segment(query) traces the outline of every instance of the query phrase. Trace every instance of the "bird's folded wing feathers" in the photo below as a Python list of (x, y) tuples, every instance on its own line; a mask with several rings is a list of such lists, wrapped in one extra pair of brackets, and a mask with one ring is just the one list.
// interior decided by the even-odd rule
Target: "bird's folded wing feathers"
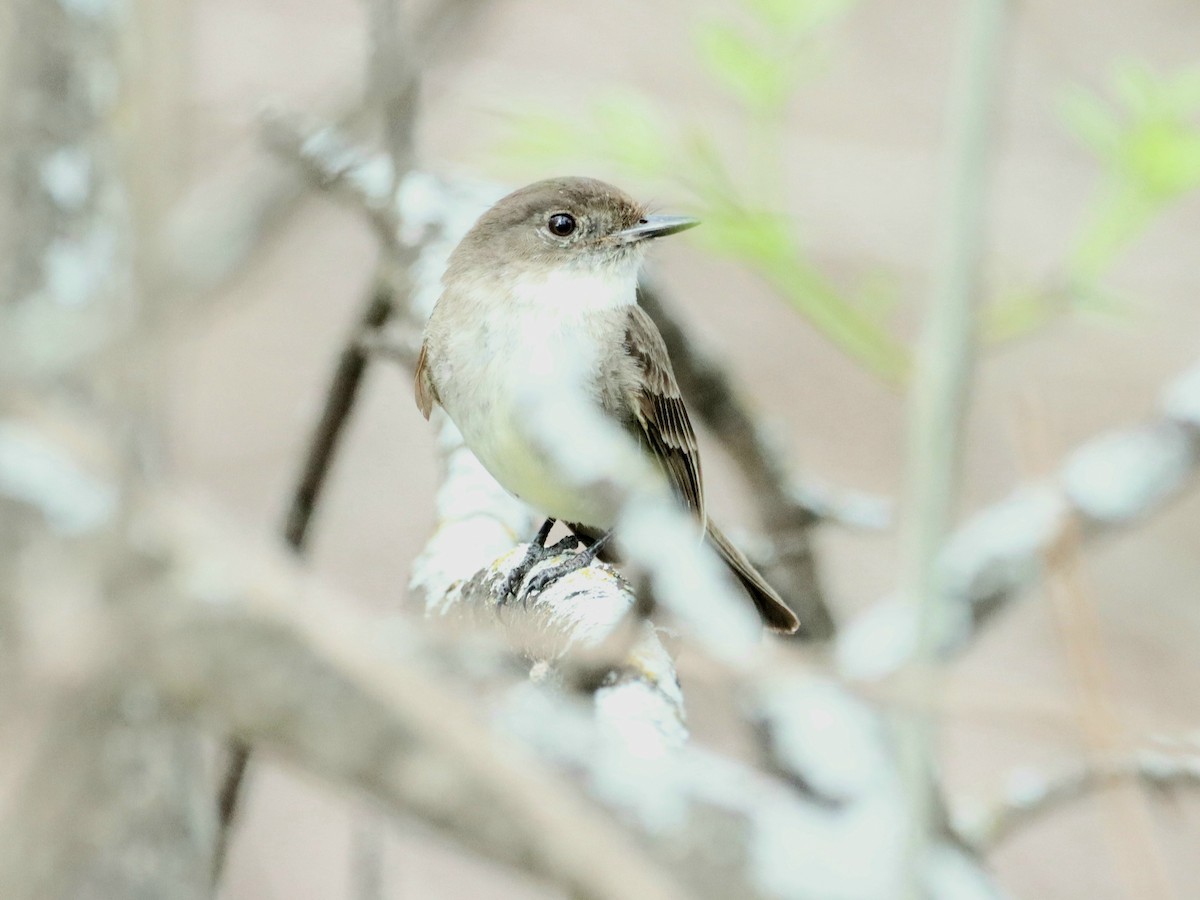
[(427, 363), (427, 345), (423, 341), (415, 368), (414, 385), (416, 404), (427, 421), (430, 417), (434, 403), (437, 399), (436, 392), (431, 381)]
[(624, 340), (628, 356), (641, 368), (641, 377), (630, 381), (627, 399), (635, 419), (654, 457), (662, 465), (675, 492), (703, 525), (706, 520), (701, 468), (696, 437), (674, 375), (665, 344), (655, 324), (645, 311), (634, 305), (629, 307)]

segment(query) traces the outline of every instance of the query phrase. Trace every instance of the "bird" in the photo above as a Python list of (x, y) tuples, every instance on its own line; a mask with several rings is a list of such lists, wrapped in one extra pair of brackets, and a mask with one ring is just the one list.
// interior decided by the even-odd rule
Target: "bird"
[[(651, 241), (699, 225), (694, 218), (653, 214), (617, 187), (593, 178), (573, 176), (542, 180), (510, 193), (484, 212), (452, 251), (441, 285), (442, 290), (425, 327), (415, 372), (415, 401), (427, 420), (438, 404), (459, 430), (466, 445), (501, 486), (546, 517), (523, 562), (509, 574), (501, 593), (514, 595), (526, 574), (544, 555), (584, 546), (564, 563), (531, 577), (526, 595), (591, 562), (605, 547), (615, 525), (611, 506), (549, 464), (531, 438), (524, 419), (540, 388), (563, 372), (583, 380), (579, 397), (632, 436), (664, 474), (675, 497), (703, 527), (706, 539), (747, 592), (768, 629), (793, 634), (800, 624), (794, 612), (708, 516), (698, 443), (663, 339), (653, 320), (638, 304), (638, 274)], [(545, 541), (558, 520), (573, 533), (549, 548)], [(552, 437), (569, 454), (572, 441), (591, 438), (565, 431)]]

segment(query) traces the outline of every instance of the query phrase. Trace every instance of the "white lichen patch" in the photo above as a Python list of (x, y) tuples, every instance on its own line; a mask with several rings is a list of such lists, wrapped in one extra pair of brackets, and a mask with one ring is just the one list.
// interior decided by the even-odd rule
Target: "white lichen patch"
[(690, 802), (678, 783), (679, 769), (678, 747), (682, 744), (681, 724), (674, 722), (671, 710), (657, 701), (653, 692), (642, 686), (610, 694), (603, 705), (590, 710), (588, 705), (538, 685), (526, 684), (513, 687), (495, 713), (497, 726), (551, 761), (583, 774), (590, 793), (647, 829), (658, 833), (684, 825)]
[(1174, 421), (1185, 424), (1194, 429), (1200, 427), (1200, 365), (1196, 365), (1172, 381), (1163, 392), (1160, 407), (1165, 415)]
[(101, 19), (115, 12), (119, 12), (123, 5), (122, 0), (59, 0), (60, 6), (69, 13), (95, 20)]
[(845, 801), (865, 794), (879, 786), (882, 779), (895, 776), (885, 747), (879, 719), (843, 688), (828, 680), (806, 676), (791, 676), (770, 681), (762, 686), (757, 697), (757, 709), (769, 727), (774, 755), (784, 767), (801, 778), (824, 797)]
[(917, 618), (915, 605), (898, 595), (891, 595), (863, 612), (845, 628), (837, 642), (835, 654), (839, 669), (848, 678), (860, 680), (872, 680), (881, 678), (898, 669), (915, 651), (917, 640)]
[(104, 295), (118, 273), (118, 244), (115, 230), (97, 223), (91, 230), (81, 237), (58, 238), (48, 247), (43, 258), (44, 289), (53, 301), (64, 307), (81, 307), (97, 297)]
[(1049, 785), (1049, 781), (1044, 773), (1034, 768), (1023, 767), (1012, 770), (1006, 778), (1004, 788), (1004, 800), (1008, 806), (1020, 808), (1029, 808), (1040, 804), (1045, 798)]
[(69, 212), (77, 211), (82, 207), (90, 195), (92, 176), (92, 160), (87, 150), (77, 146), (59, 148), (51, 153), (42, 161), (39, 171), (41, 184), (53, 201), (62, 209)]
[[(1018, 590), (1040, 573), (1045, 554), (1065, 528), (1070, 511), (1065, 496), (1052, 485), (1037, 485), (1025, 488), (973, 517), (954, 534), (940, 554), (938, 574), (943, 601), (937, 645), (945, 653), (959, 646), (969, 637), (972, 623), (972, 605), (993, 599), (1002, 592)], [(892, 595), (858, 616), (843, 632), (835, 651), (842, 672), (853, 679), (872, 680), (891, 674), (913, 656), (917, 641), (917, 605), (898, 595)]]
[(649, 573), (655, 595), (690, 633), (704, 644), (707, 651), (733, 665), (745, 663), (759, 646), (762, 630), (761, 624), (752, 606), (741, 597), (731, 577), (712, 550), (698, 539), (696, 522), (668, 501), (651, 496), (634, 498), (626, 505), (618, 529), (621, 549), (631, 561)]
[(1010, 590), (1034, 577), (1040, 570), (1044, 556), (1065, 526), (1069, 511), (1067, 504), (1060, 491), (1049, 485), (1037, 485), (1022, 489), (967, 521), (948, 542), (940, 558), (940, 570), (943, 587), (954, 603), (990, 597), (1000, 590)]
[(1063, 482), (1069, 501), (1088, 517), (1103, 523), (1128, 522), (1148, 512), (1181, 487), (1194, 466), (1194, 449), (1192, 439), (1186, 430), (1178, 426), (1163, 424), (1105, 435), (1088, 443), (1071, 455), (1063, 471)]
[(110, 520), (116, 508), (117, 494), (115, 486), (101, 481), (86, 472), (68, 454), (35, 431), (19, 423), (0, 420), (0, 494), (39, 510), (53, 528), (64, 534), (77, 535), (100, 527)]

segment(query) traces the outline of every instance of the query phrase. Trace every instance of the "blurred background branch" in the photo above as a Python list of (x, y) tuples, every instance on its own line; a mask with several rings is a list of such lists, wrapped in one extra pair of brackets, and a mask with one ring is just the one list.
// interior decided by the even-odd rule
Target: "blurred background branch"
[[(1160, 418), (1147, 424), (1102, 434), (1077, 448), (1048, 480), (1019, 489), (1008, 498), (975, 514), (947, 540), (939, 558), (941, 601), (946, 616), (934, 638), (940, 656), (963, 652), (984, 624), (1037, 581), (1059, 559), (1060, 549), (1073, 533), (1086, 541), (1135, 526), (1190, 490), (1200, 458), (1200, 369), (1197, 365), (1164, 387), (1159, 400)], [(855, 678), (879, 678), (895, 670), (915, 653), (917, 629), (913, 604), (890, 597), (863, 612), (844, 632), (838, 650), (843, 672)]]

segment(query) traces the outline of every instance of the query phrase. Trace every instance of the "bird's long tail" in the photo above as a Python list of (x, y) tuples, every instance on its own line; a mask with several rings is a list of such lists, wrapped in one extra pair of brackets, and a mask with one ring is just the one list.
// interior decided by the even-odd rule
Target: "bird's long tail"
[(707, 536), (733, 574), (738, 578), (757, 608), (765, 625), (776, 632), (792, 634), (799, 628), (799, 621), (794, 613), (749, 561), (724, 535), (710, 519), (707, 525)]

